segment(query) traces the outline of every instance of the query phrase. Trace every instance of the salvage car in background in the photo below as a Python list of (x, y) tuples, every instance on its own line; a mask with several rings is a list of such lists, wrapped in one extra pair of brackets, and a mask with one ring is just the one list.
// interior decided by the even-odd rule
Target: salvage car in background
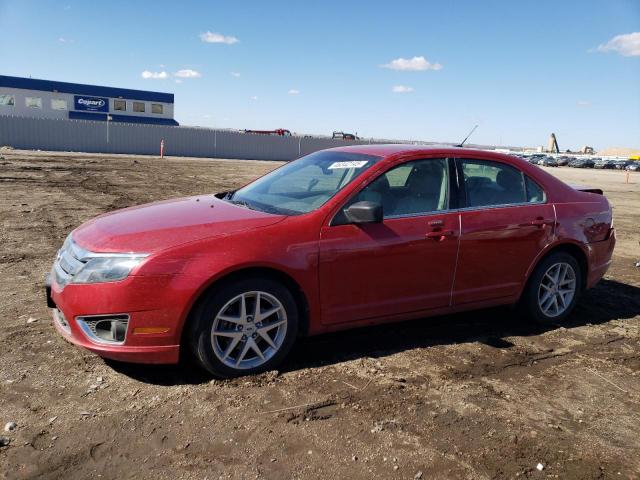
[(600, 160), (594, 162), (594, 168), (597, 169), (615, 169), (616, 167), (616, 162), (613, 160), (604, 159), (600, 159)]
[(459, 148), (400, 145), (346, 147), (316, 152), (287, 164), (235, 191), (163, 201), (104, 214), (78, 227), (67, 238), (53, 265), (47, 293), (56, 328), (67, 340), (105, 357), (130, 362), (175, 363), (181, 351), (191, 353), (214, 377), (231, 377), (276, 368), (299, 336), (501, 305), (518, 305), (522, 314), (535, 321), (561, 324), (574, 307), (582, 291), (593, 286), (608, 270), (615, 242), (611, 207), (600, 189), (575, 189), (524, 160), (497, 153)]
[(633, 163), (631, 163), (625, 166), (625, 170), (630, 171), (640, 171), (640, 161), (633, 161)]
[(538, 160), (537, 165), (541, 166), (552, 167), (557, 167), (558, 165), (557, 161), (552, 157), (548, 156), (545, 156)]
[(334, 131), (332, 134), (332, 139), (351, 140), (358, 140), (359, 138), (356, 134), (344, 132), (342, 131)]
[(595, 164), (593, 160), (585, 158), (577, 158), (577, 159), (570, 161), (568, 165), (569, 167), (578, 168), (593, 168)]

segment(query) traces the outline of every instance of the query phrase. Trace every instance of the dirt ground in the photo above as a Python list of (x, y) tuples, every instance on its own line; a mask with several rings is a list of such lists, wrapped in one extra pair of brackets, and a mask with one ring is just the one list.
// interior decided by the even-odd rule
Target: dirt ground
[(563, 479), (640, 478), (640, 269), (633, 264), (640, 259), (640, 174), (631, 174), (631, 184), (624, 184), (624, 172), (563, 169), (550, 170), (563, 179), (602, 187), (615, 207), (615, 223), (619, 239), (612, 268), (600, 284), (585, 295), (566, 326), (545, 328), (525, 324), (509, 309), (495, 309), (315, 337), (301, 341), (281, 371), (229, 381), (214, 381), (186, 366), (152, 367), (107, 362), (62, 340), (54, 331), (42, 289), (43, 278), (66, 234), (83, 221), (108, 210), (170, 197), (220, 191), (246, 182), (278, 165), (274, 162), (207, 160), (11, 151), (0, 151), (0, 312), (0, 428), (12, 421), (18, 425), (12, 432), (0, 432), (7, 446), (0, 447), (0, 478), (129, 479), (281, 478), (420, 479), (558, 478)]

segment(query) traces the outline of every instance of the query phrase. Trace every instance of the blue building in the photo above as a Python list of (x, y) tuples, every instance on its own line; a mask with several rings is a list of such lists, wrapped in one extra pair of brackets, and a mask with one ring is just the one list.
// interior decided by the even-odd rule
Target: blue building
[(103, 121), (109, 120), (115, 122), (167, 125), (179, 125), (174, 119), (174, 94), (167, 93), (70, 83), (0, 75), (0, 116), (18, 116), (36, 118), (61, 119), (73, 119)]

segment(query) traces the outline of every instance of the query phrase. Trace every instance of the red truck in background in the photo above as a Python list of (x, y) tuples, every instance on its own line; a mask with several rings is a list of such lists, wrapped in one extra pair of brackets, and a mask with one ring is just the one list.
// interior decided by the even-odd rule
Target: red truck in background
[(249, 130), (245, 129), (244, 131), (245, 133), (260, 134), (265, 135), (288, 136), (292, 136), (291, 132), (287, 129), (283, 129), (279, 128), (281, 129), (269, 130)]

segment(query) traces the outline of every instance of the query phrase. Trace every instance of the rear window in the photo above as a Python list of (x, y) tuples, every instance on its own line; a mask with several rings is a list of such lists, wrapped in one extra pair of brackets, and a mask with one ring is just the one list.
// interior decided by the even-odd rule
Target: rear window
[(530, 177), (525, 176), (525, 184), (526, 190), (527, 202), (532, 203), (540, 203), (546, 201), (546, 196), (544, 192), (540, 186), (534, 181)]
[(489, 161), (470, 159), (462, 159), (462, 166), (466, 196), (466, 207), (476, 207), (524, 203), (526, 198), (523, 174), (515, 168), (502, 163)]
[(469, 159), (461, 159), (464, 181), (467, 207), (476, 207), (506, 205), (528, 203), (542, 203), (546, 201), (546, 196), (544, 191), (536, 182), (514, 167), (503, 163), (483, 160)]

